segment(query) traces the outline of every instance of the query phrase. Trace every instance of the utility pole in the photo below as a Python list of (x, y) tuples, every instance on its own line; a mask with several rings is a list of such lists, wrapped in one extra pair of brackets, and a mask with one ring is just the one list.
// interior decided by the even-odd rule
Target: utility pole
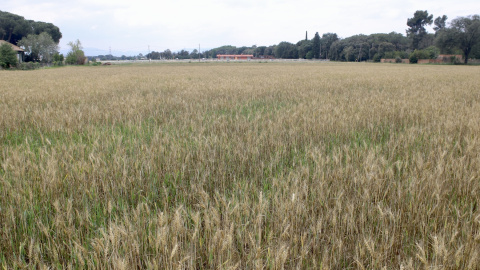
[(149, 61), (151, 56), (150, 53), (150, 45), (148, 45), (148, 59)]
[(198, 50), (199, 56), (199, 63), (200, 61), (201, 54), (200, 51), (200, 43), (199, 46), (199, 52)]

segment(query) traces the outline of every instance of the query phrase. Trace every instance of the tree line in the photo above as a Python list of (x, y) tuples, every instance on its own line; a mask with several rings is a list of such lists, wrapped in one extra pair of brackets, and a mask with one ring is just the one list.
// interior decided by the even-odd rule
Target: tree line
[[(307, 32), (304, 39), (294, 43), (283, 41), (276, 45), (264, 46), (239, 47), (227, 45), (201, 52), (195, 49), (190, 52), (184, 49), (174, 53), (168, 49), (161, 52), (152, 51), (146, 55), (116, 57), (111, 55), (101, 56), (101, 60), (134, 59), (185, 59), (216, 58), (218, 54), (248, 54), (261, 59), (277, 58), (288, 59), (328, 59), (334, 61), (379, 61), (383, 58), (391, 58), (400, 59), (409, 58), (414, 64), (418, 59), (429, 58), (436, 58), (440, 54), (462, 54), (467, 64), (469, 58), (480, 58), (480, 15), (473, 15), (455, 18), (448, 23), (448, 18), (445, 14), (436, 18), (427, 11), (418, 10), (406, 22), (406, 36), (396, 32), (365, 35), (361, 34), (341, 39), (336, 33), (325, 33), (321, 35), (317, 32), (310, 40)], [(85, 63), (86, 58), (79, 40), (68, 43), (71, 49), (66, 57), (58, 53), (58, 44), (62, 34), (57, 26), (50, 23), (32, 21), (11, 13), (0, 11), (0, 38), (23, 48), (26, 52), (25, 61), (64, 64), (81, 64)], [(433, 24), (435, 33), (428, 33), (425, 27)]]
[[(311, 40), (306, 32), (306, 38), (295, 43), (283, 41), (276, 45), (266, 46), (237, 47), (228, 45), (201, 52), (194, 50), (190, 52), (183, 50), (173, 54), (169, 49), (162, 52), (151, 52), (145, 56), (150, 59), (183, 59), (216, 58), (216, 54), (247, 54), (252, 55), (256, 58), (308, 59), (328, 59), (334, 61), (371, 61), (378, 62), (383, 58), (403, 59), (408, 58), (414, 63), (419, 59), (437, 58), (441, 54), (462, 54), (466, 64), (469, 58), (480, 58), (480, 15), (473, 15), (456, 18), (447, 24), (448, 17), (443, 15), (433, 19), (434, 16), (426, 11), (419, 10), (414, 13), (412, 18), (408, 18), (406, 23), (408, 27), (405, 35), (396, 32), (365, 35), (361, 34), (341, 39), (336, 33), (325, 33), (321, 35), (317, 32)], [(434, 33), (428, 33), (425, 27), (433, 24)]]

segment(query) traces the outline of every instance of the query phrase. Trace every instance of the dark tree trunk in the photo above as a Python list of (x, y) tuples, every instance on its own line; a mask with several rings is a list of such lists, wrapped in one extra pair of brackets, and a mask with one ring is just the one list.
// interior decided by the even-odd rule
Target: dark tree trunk
[(471, 48), (466, 48), (468, 49), (464, 50), (465, 57), (464, 62), (464, 64), (468, 64), (468, 57), (471, 50)]
[(11, 38), (13, 30), (14, 29), (10, 29), (9, 36), (7, 40), (9, 42), (11, 42)]

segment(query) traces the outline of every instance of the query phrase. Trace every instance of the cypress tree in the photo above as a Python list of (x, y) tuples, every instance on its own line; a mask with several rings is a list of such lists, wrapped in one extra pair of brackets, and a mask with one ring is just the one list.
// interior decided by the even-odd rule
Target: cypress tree
[(320, 37), (317, 31), (316, 33), (313, 40), (313, 44), (312, 48), (315, 60), (316, 59), (320, 59)]

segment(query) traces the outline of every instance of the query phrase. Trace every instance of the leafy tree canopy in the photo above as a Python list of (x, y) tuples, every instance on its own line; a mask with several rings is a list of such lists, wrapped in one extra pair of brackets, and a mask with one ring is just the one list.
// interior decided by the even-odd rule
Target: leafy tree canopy
[(425, 27), (427, 25), (431, 25), (433, 22), (433, 15), (429, 15), (427, 10), (424, 11), (418, 10), (414, 13), (414, 17), (408, 19), (406, 24), (410, 27), (407, 30), (407, 35), (411, 40), (413, 49), (419, 49), (422, 40), (427, 34)]
[(298, 50), (295, 44), (294, 44), (287, 42), (280, 42), (275, 48), (275, 57), (277, 58), (290, 59), (294, 59), (298, 58)]
[(480, 15), (471, 15), (473, 16), (460, 17), (456, 18), (450, 23), (450, 27), (445, 28), (438, 32), (438, 36), (436, 40), (436, 45), (440, 48), (442, 52), (450, 53), (456, 49), (460, 49), (464, 53), (465, 63), (468, 63), (468, 59), (472, 50), (475, 51), (476, 47), (480, 45)]
[(446, 26), (446, 22), (448, 18), (446, 15), (441, 16), (443, 17), (437, 17), (434, 21), (434, 25), (436, 25), (432, 28), (437, 32), (445, 28)]
[(14, 14), (8, 12), (0, 11), (0, 39), (5, 40), (13, 44), (17, 44), (20, 40), (30, 34), (38, 35), (44, 32), (48, 33), (52, 38), (57, 45), (62, 37), (62, 34), (57, 26), (56, 26), (51, 23), (42, 22), (30, 20), (26, 20), (24, 17)]
[(47, 32), (43, 32), (38, 35), (30, 34), (18, 42), (18, 46), (23, 47), (25, 51), (28, 55), (26, 60), (37, 62), (41, 62), (50, 63), (53, 61), (53, 56), (58, 50), (58, 46)]
[(66, 61), (67, 64), (76, 65), (82, 65), (84, 64), (86, 59), (81, 42), (77, 39), (76, 41), (72, 42), (72, 41), (67, 44), (71, 49), (69, 53), (67, 54)]
[(313, 57), (316, 59), (320, 59), (320, 36), (317, 31), (313, 39), (313, 44), (312, 48), (313, 52)]

